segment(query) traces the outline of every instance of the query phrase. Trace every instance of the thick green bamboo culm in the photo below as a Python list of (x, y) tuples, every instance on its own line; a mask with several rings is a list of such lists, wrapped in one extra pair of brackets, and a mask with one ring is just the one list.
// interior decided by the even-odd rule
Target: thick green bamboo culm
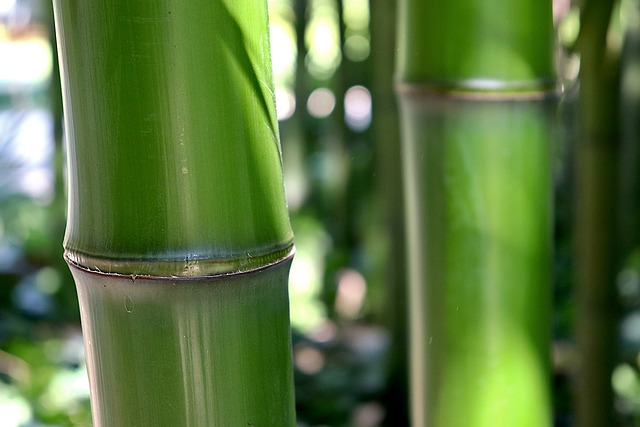
[(412, 409), (414, 426), (492, 426), (498, 420), (506, 425), (531, 426), (549, 426), (551, 414), (549, 397), (550, 297), (550, 189), (548, 116), (544, 103), (444, 100), (427, 103), (420, 99), (403, 99), (404, 154), (406, 177), (409, 239)]
[(551, 219), (551, 120), (555, 95), (551, 1), (519, 0), (505, 3), (488, 0), (456, 0), (448, 2), (402, 0), (399, 9), (399, 49), (396, 81), (401, 109), (409, 263), (412, 427), (551, 426), (552, 413), (550, 393)]
[(69, 197), (65, 253), (76, 280), (86, 345), (94, 425), (275, 426), (295, 426), (292, 362), (288, 311), (287, 278), (293, 247), (284, 190), (271, 70), (267, 7), (264, 0), (141, 0), (132, 2), (121, 0), (54, 0), (63, 87), (67, 141)]
[(553, 75), (553, 41), (551, 1), (520, 0), (507, 2), (492, 0), (457, 0), (446, 2), (439, 2), (432, 0), (400, 0), (399, 5), (397, 76), (399, 84), (410, 84), (427, 85), (440, 92), (481, 91), (504, 93), (508, 91), (528, 92), (548, 89), (556, 84)]
[(262, 271), (186, 280), (159, 280), (155, 278), (105, 275), (73, 268), (80, 301), (91, 385), (94, 425), (115, 426), (262, 426), (292, 425), (292, 412), (290, 407), (292, 374), (290, 359), (288, 319), (288, 303), (286, 283), (289, 262)]
[[(130, 2), (111, 0), (95, 2), (57, 1), (56, 17), (60, 35), (70, 144), (71, 194), (66, 248), (77, 261), (90, 257), (132, 260), (217, 259), (237, 257), (239, 263), (253, 263), (247, 254), (272, 252), (274, 240), (284, 249), (292, 243), (281, 177), (272, 172), (280, 162), (271, 80), (266, 8), (264, 1), (202, 1), (186, 3), (172, 0)], [(224, 264), (219, 270), (224, 273), (229, 268)]]

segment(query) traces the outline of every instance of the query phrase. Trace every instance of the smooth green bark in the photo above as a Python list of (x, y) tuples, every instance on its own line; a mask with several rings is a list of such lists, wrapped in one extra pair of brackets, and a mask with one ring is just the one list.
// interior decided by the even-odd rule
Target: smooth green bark
[(397, 73), (402, 83), (428, 84), (442, 90), (468, 90), (491, 91), (499, 90), (524, 91), (540, 88), (549, 88), (555, 85), (552, 50), (553, 42), (551, 1), (520, 0), (507, 2), (496, 0), (474, 0), (434, 1), (403, 0), (399, 2), (399, 27)]
[(87, 362), (91, 384), (93, 421), (95, 426), (274, 426), (295, 426), (289, 329), (285, 327), (274, 327), (288, 324), (287, 278), (289, 267), (287, 263), (250, 273), (191, 279), (154, 279), (100, 274), (72, 267), (79, 294), (84, 337), (87, 342)]
[(549, 133), (547, 108), (543, 102), (534, 103), (445, 100), (430, 101), (406, 99), (401, 104), (405, 133), (404, 156), (409, 248), (410, 281), (412, 410), (414, 426), (492, 426), (498, 420), (506, 425), (531, 426), (549, 426), (551, 414), (549, 391), (551, 209), (550, 204)]
[[(164, 261), (236, 258), (237, 270), (254, 263), (250, 258), (290, 246), (292, 239), (281, 178), (278, 133), (272, 90), (266, 1), (136, 1), (103, 0), (90, 2), (56, 1), (56, 17), (62, 55), (70, 176), (69, 221), (64, 245), (72, 258), (82, 264), (99, 257), (110, 271), (110, 261), (159, 259)], [(170, 273), (176, 275), (202, 274), (202, 271), (183, 273), (179, 264)], [(206, 268), (215, 273), (227, 271), (228, 266)], [(123, 272), (117, 264), (112, 271)]]
[(67, 139), (69, 203), (64, 252), (76, 280), (85, 340), (94, 426), (243, 426), (278, 427), (295, 425), (293, 378), (287, 290), (287, 276), (293, 248), (284, 190), (271, 70), (266, 0), (179, 1), (175, 0), (54, 0), (60, 57)]
[(506, 3), (487, 0), (456, 0), (448, 2), (405, 0), (400, 2), (399, 49), (396, 79), (401, 108), (405, 191), (409, 255), (412, 422), (413, 427), (549, 426), (551, 422), (550, 375), (551, 173), (550, 169), (551, 125), (555, 82), (553, 69), (551, 1), (521, 0)]

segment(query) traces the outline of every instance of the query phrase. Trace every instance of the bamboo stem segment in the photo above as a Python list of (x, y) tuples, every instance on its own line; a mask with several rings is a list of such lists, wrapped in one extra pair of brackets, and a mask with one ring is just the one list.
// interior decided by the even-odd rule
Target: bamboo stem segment
[(271, 70), (267, 7), (264, 0), (91, 0), (54, 0), (56, 29), (59, 46), (67, 139), (69, 200), (65, 253), (76, 282), (86, 346), (94, 426), (115, 426), (230, 426), (293, 427), (295, 420), (287, 280), (293, 246), (284, 190)]
[(616, 226), (617, 217), (620, 152), (620, 56), (609, 40), (609, 29), (616, 2), (612, 0), (589, 0), (582, 3), (581, 30), (577, 44), (581, 59), (579, 108), (580, 136), (575, 153), (575, 221), (574, 225), (575, 243), (576, 338), (579, 355), (579, 369), (576, 375), (576, 427), (603, 427), (615, 424), (614, 395), (611, 380), (617, 354), (619, 303), (615, 280), (617, 266), (615, 261), (620, 249), (618, 245), (619, 231)]
[(551, 2), (521, 0), (498, 4), (490, 0), (456, 0), (448, 2), (405, 0), (400, 2), (399, 43), (396, 83), (400, 102), (403, 136), (404, 176), (409, 254), (412, 421), (413, 427), (485, 427), (503, 425), (539, 427), (551, 425), (550, 376), (551, 174), (550, 170), (551, 120), (555, 97), (552, 47)]
[(428, 102), (404, 99), (401, 104), (405, 137), (404, 152), (409, 238), (412, 407), (413, 426), (492, 426), (497, 418), (506, 425), (543, 426), (550, 424), (549, 386), (551, 225), (549, 151), (549, 104), (543, 103), (442, 100)]
[(555, 86), (553, 63), (553, 39), (551, 1), (521, 0), (506, 2), (497, 2), (493, 0), (455, 0), (446, 2), (410, 0), (400, 0), (399, 5), (399, 20), (398, 55), (396, 67), (398, 82), (441, 87), (445, 91), (460, 89), (469, 92), (518, 92), (545, 91)]
[(115, 276), (88, 271), (71, 264), (78, 291), (91, 390), (93, 426), (187, 426), (191, 427), (260, 426), (295, 426), (292, 360), (288, 310), (287, 278), (291, 259), (259, 271), (204, 278), (151, 279), (147, 277)]
[[(226, 0), (184, 2), (176, 0), (144, 0), (140, 1), (106, 0), (89, 1), (56, 1), (56, 22), (60, 43), (68, 149), (70, 199), (65, 247), (69, 257), (80, 264), (98, 261), (100, 270), (122, 262), (170, 262), (238, 259), (238, 265), (217, 267), (213, 262), (209, 271), (197, 271), (196, 276), (260, 267), (250, 259), (279, 250), (285, 257), (292, 240), (284, 193), (270, 62), (267, 11), (263, 0), (230, 1)], [(162, 270), (166, 264), (158, 263), (160, 270), (149, 275), (193, 275), (182, 271)]]

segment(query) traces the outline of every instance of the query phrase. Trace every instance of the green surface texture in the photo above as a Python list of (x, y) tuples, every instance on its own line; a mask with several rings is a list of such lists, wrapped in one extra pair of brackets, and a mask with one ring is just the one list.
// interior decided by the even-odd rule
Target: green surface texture
[(205, 427), (294, 427), (295, 421), (292, 362), (287, 287), (293, 239), (285, 200), (270, 60), (267, 8), (266, 0), (90, 0), (53, 0), (62, 75), (67, 142), (69, 203), (65, 250), (78, 290), (90, 383), (93, 426), (112, 427), (200, 426)]
[(157, 427), (162, 426), (217, 427), (276, 427), (295, 426), (294, 400), (288, 311), (287, 278), (290, 261), (275, 266), (250, 273), (220, 276), (212, 278), (161, 280), (99, 274), (72, 267), (80, 301), (84, 336), (87, 343), (87, 359), (92, 398), (93, 426)]
[(540, 427), (551, 426), (550, 380), (551, 230), (552, 221), (550, 156), (555, 83), (551, 0), (515, 0), (507, 2), (492, 0), (400, 0), (396, 81), (402, 122), (406, 216), (408, 229), (412, 418), (412, 427), (490, 427), (497, 426)]
[[(104, 271), (153, 275), (159, 267), (161, 275), (202, 275), (255, 268), (264, 262), (255, 259), (277, 252), (276, 260), (288, 255), (292, 240), (284, 193), (270, 59), (267, 9), (265, 0), (196, 0), (187, 2), (179, 0), (55, 0), (55, 14), (62, 69), (68, 152), (70, 201), (65, 246), (70, 257), (81, 264)], [(161, 261), (156, 267), (143, 264), (147, 260)]]
[(542, 427), (550, 425), (550, 334), (551, 198), (549, 102), (443, 100), (405, 97), (401, 105), (405, 137), (404, 142), (405, 182), (407, 193), (407, 216), (409, 235), (412, 411), (414, 427), (489, 427), (499, 425), (525, 427)]
[(528, 91), (555, 86), (552, 51), (553, 37), (551, 1), (541, 0), (454, 0), (446, 1), (424, 0), (400, 0), (399, 5), (397, 80), (401, 83), (410, 83), (432, 86), (439, 90), (508, 91)]

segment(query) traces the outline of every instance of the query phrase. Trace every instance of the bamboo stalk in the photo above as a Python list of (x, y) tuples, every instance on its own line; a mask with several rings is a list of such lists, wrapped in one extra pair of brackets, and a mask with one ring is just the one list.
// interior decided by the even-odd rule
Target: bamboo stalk
[(521, 0), (497, 5), (486, 0), (439, 2), (405, 0), (400, 3), (397, 75), (403, 135), (403, 153), (409, 260), (412, 426), (492, 426), (496, 425), (543, 426), (551, 424), (549, 388), (551, 224), (550, 122), (553, 100), (551, 2)]
[(64, 252), (76, 280), (87, 353), (94, 425), (282, 426), (295, 424), (287, 291), (287, 277), (293, 246), (283, 186), (278, 132), (272, 86), (266, 1), (258, 1), (98, 0), (90, 2), (54, 1), (63, 85), (69, 171), (69, 203)]
[(404, 225), (404, 202), (402, 189), (402, 169), (397, 104), (394, 98), (393, 77), (393, 60), (396, 44), (395, 37), (390, 37), (396, 30), (396, 0), (383, 0), (375, 3), (375, 7), (371, 7), (372, 51), (373, 68), (371, 89), (374, 102), (372, 128), (373, 132), (376, 176), (375, 186), (386, 245), (383, 279), (385, 284), (383, 305), (384, 323), (390, 332), (391, 337), (388, 360), (388, 383), (383, 399), (386, 410), (385, 422), (389, 425), (408, 425), (408, 386), (407, 367), (408, 361), (406, 350), (408, 344), (407, 293), (406, 243)]
[(588, 0), (583, 5), (581, 16), (581, 31), (577, 45), (581, 60), (579, 112), (580, 136), (576, 149), (576, 190), (575, 247), (576, 335), (580, 360), (576, 384), (576, 426), (581, 427), (603, 427), (615, 424), (611, 378), (616, 358), (618, 304), (615, 283), (615, 258), (617, 250), (617, 200), (620, 133), (619, 98), (619, 53), (611, 50), (607, 38), (615, 0)]
[(94, 425), (115, 426), (158, 426), (162, 425), (209, 426), (249, 425), (260, 426), (294, 425), (291, 388), (292, 378), (288, 323), (288, 301), (286, 283), (290, 263), (286, 262), (273, 267), (246, 273), (188, 279), (175, 280), (100, 274), (73, 266), (72, 271), (77, 284), (84, 334), (87, 345), (87, 362), (91, 386)]

